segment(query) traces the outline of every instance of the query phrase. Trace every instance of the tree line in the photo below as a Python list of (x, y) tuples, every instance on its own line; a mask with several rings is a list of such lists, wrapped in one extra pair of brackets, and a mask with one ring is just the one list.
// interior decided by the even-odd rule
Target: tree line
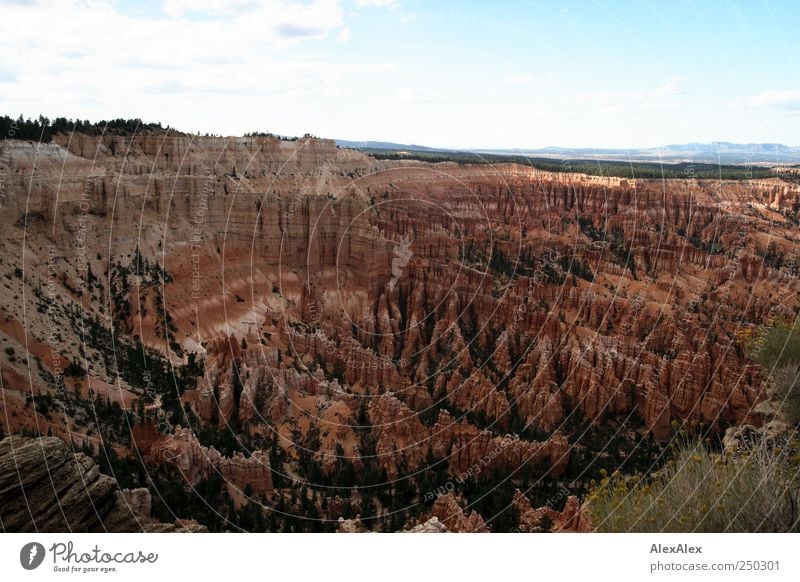
[(52, 141), (53, 136), (57, 134), (66, 134), (74, 132), (90, 135), (119, 135), (126, 136), (138, 133), (163, 133), (169, 130), (181, 134), (168, 127), (163, 127), (161, 123), (147, 123), (138, 118), (130, 119), (122, 118), (92, 122), (88, 120), (72, 119), (61, 117), (50, 119), (41, 115), (36, 118), (25, 118), (21, 115), (16, 119), (4, 114), (0, 119), (0, 136), (7, 139), (32, 140), (46, 143)]

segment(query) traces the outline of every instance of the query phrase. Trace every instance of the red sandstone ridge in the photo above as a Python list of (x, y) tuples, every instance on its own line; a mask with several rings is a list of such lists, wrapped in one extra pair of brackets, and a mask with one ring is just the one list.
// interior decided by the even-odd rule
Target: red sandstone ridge
[(197, 485), (201, 479), (208, 478), (212, 472), (218, 472), (228, 486), (242, 492), (248, 487), (254, 494), (269, 493), (273, 492), (272, 475), (268, 456), (262, 451), (253, 451), (249, 458), (240, 453), (227, 458), (213, 448), (200, 445), (194, 433), (177, 425), (173, 433), (153, 443), (148, 451), (141, 451), (150, 457), (155, 464), (161, 464), (174, 467), (189, 484)]
[(456, 498), (450, 494), (446, 494), (438, 497), (432, 508), (432, 517), (436, 517), (440, 523), (444, 524), (449, 532), (458, 533), (483, 533), (491, 531), (482, 518), (476, 511), (464, 511)]
[(557, 477), (561, 475), (569, 461), (570, 449), (568, 442), (560, 433), (556, 433), (543, 443), (525, 441), (511, 435), (495, 436), (489, 431), (482, 431), (464, 420), (456, 422), (447, 411), (441, 411), (435, 424), (429, 429), (422, 424), (416, 414), (391, 395), (371, 400), (369, 407), (370, 419), (377, 437), (377, 450), (381, 463), (387, 471), (388, 479), (395, 479), (402, 476), (400, 466), (407, 471), (416, 471), (426, 462), (426, 458), (448, 460), (450, 473), (455, 476), (469, 474), (479, 480), (500, 467), (514, 466), (519, 467), (527, 463), (538, 464), (548, 467), (550, 476)]

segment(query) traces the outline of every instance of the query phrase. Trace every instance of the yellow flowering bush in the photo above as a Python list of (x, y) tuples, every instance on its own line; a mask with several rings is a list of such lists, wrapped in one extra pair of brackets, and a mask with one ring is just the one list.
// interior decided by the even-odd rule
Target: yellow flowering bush
[(798, 511), (797, 465), (780, 453), (759, 447), (737, 457), (727, 457), (712, 453), (700, 441), (685, 441), (677, 446), (670, 462), (648, 479), (638, 475), (626, 476), (615, 473), (590, 487), (587, 498), (590, 515), (597, 530), (605, 532), (766, 532), (800, 531), (800, 517)]

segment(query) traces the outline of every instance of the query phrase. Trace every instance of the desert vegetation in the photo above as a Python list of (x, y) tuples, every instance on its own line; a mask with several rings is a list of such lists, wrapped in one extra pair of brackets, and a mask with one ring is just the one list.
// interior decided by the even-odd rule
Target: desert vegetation
[(747, 426), (730, 428), (720, 450), (712, 450), (710, 439), (698, 439), (696, 427), (690, 432), (681, 426), (669, 447), (669, 459), (663, 467), (651, 475), (626, 475), (603, 472), (599, 482), (592, 483), (587, 499), (592, 520), (599, 531), (668, 532), (800, 532), (800, 440), (797, 435), (800, 422), (800, 332), (796, 323), (776, 319), (761, 328), (740, 334), (740, 340), (748, 352), (762, 367), (767, 374), (765, 400), (758, 406), (766, 422), (763, 428)]

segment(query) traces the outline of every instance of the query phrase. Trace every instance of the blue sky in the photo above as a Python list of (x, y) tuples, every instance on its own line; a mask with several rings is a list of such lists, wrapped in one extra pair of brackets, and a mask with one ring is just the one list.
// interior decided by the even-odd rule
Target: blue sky
[(763, 3), (738, 0), (711, 2), (424, 2), (416, 0), (232, 0), (221, 3), (208, 0), (172, 0), (140, 2), (57, 0), (37, 3), (0, 1), (0, 52), (0, 99), (4, 113), (89, 118), (136, 117), (168, 123), (182, 130), (234, 134), (257, 130), (293, 135), (309, 132), (326, 137), (417, 143), (445, 147), (639, 147), (696, 141), (777, 142), (800, 146), (800, 34), (800, 2)]

